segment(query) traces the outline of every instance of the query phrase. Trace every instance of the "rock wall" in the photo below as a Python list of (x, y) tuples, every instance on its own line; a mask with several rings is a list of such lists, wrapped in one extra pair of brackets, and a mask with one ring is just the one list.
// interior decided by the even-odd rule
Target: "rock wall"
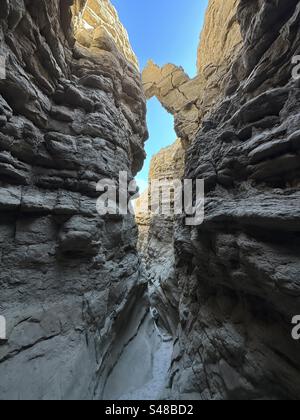
[(299, 131), (300, 99), (300, 81), (292, 78), (292, 57), (300, 54), (300, 3), (296, 0), (271, 2), (240, 0), (238, 6), (238, 17), (243, 38), (243, 46), (232, 68), (226, 90), (227, 95), (215, 108), (206, 120), (187, 153), (185, 177), (206, 180), (206, 211), (204, 223), (200, 227), (186, 228), (184, 219), (177, 223), (175, 235), (176, 269), (180, 297), (179, 310), (180, 322), (175, 345), (170, 383), (171, 396), (182, 398), (191, 397), (199, 399), (300, 399), (300, 343), (291, 339), (292, 318), (299, 313), (300, 267), (299, 247), (300, 217), (299, 181), (300, 177), (300, 135)]
[[(137, 298), (143, 310), (142, 298), (145, 288), (136, 249), (137, 231), (134, 219), (130, 216), (100, 217), (96, 211), (96, 184), (101, 178), (117, 179), (120, 170), (127, 171), (130, 180), (142, 166), (144, 157), (144, 142), (147, 137), (145, 118), (145, 101), (140, 78), (134, 59), (129, 59), (119, 44), (123, 31), (119, 33), (117, 42), (99, 24), (92, 33), (88, 48), (75, 43), (73, 36), (72, 19), (78, 24), (84, 1), (77, 1), (74, 5), (72, 17), (70, 0), (44, 0), (16, 1), (0, 0), (0, 55), (6, 58), (6, 76), (0, 83), (0, 281), (1, 288), (0, 313), (7, 319), (7, 340), (0, 343), (0, 399), (72, 399), (101, 398), (109, 372), (131, 336), (124, 332), (124, 323), (131, 315)], [(126, 36), (122, 45), (128, 45)]]

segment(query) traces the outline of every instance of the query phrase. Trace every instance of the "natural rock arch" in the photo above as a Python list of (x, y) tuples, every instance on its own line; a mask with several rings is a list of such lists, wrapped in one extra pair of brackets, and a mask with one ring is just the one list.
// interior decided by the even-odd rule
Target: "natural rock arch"
[(168, 112), (174, 115), (177, 134), (185, 145), (191, 144), (202, 122), (220, 98), (224, 97), (224, 90), (228, 83), (231, 65), (235, 60), (241, 48), (241, 34), (237, 14), (238, 0), (210, 0), (207, 12), (204, 27), (202, 31), (198, 50), (197, 65), (198, 73), (196, 77), (192, 79), (185, 73), (183, 68), (170, 63), (160, 68), (151, 59), (141, 74), (147, 99), (156, 96)]

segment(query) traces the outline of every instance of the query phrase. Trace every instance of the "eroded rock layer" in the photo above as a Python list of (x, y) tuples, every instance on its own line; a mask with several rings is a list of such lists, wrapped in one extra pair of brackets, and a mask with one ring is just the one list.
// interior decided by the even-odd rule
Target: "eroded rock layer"
[(238, 7), (238, 19), (243, 37), (243, 46), (238, 58), (234, 63), (229, 83), (226, 89), (227, 96), (214, 110), (205, 122), (188, 151), (185, 177), (206, 180), (206, 211), (204, 223), (200, 227), (187, 228), (183, 220), (177, 225), (175, 234), (176, 268), (180, 297), (179, 309), (180, 323), (174, 352), (170, 385), (172, 396), (206, 399), (300, 399), (300, 342), (292, 339), (292, 319), (300, 311), (300, 234), (300, 197), (299, 193), (300, 167), (300, 83), (292, 77), (292, 58), (300, 53), (300, 3), (296, 0), (269, 2), (240, 0)]
[[(137, 299), (142, 299), (144, 289), (136, 247), (137, 231), (133, 217), (100, 217), (96, 211), (96, 184), (101, 178), (117, 179), (120, 170), (127, 171), (130, 179), (141, 168), (144, 157), (143, 145), (147, 135), (145, 120), (145, 101), (139, 74), (112, 37), (99, 27), (94, 32), (88, 49), (74, 42), (72, 27), (71, 0), (44, 0), (16, 1), (0, 0), (0, 54), (6, 57), (6, 76), (0, 83), (0, 282), (1, 286), (0, 313), (7, 319), (7, 340), (0, 343), (0, 399), (80, 399), (101, 397), (106, 379), (118, 355), (131, 337), (124, 335), (124, 320), (129, 318)], [(73, 13), (82, 13), (84, 2), (77, 1)], [(110, 351), (117, 335), (119, 345)]]

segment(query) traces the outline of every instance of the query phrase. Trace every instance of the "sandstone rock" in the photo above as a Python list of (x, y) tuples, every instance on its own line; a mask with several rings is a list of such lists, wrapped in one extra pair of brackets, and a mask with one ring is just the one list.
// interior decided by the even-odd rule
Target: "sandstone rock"
[[(116, 220), (98, 216), (96, 209), (96, 183), (103, 178), (117, 179), (119, 170), (126, 170), (131, 180), (142, 165), (144, 157), (144, 142), (147, 136), (145, 117), (145, 99), (135, 57), (130, 47), (127, 35), (109, 1), (92, 1), (44, 0), (25, 2), (21, 0), (12, 2), (1, 1), (0, 11), (0, 52), (6, 54), (6, 80), (0, 80), (0, 221), (1, 288), (0, 312), (7, 320), (7, 341), (0, 344), (0, 399), (101, 399), (111, 364), (100, 363), (109, 357), (111, 363), (115, 364), (119, 349), (114, 341), (120, 319), (130, 318), (136, 299), (141, 299), (145, 290), (144, 279), (136, 249), (137, 233), (134, 217), (130, 216)], [(73, 38), (72, 19), (76, 21), (78, 32), (89, 20), (93, 28), (90, 44), (81, 45)], [(99, 20), (91, 22), (92, 11), (99, 12)], [(111, 51), (102, 50), (109, 46)]]
[[(161, 332), (165, 330), (175, 338), (168, 385), (163, 398), (212, 400), (300, 399), (300, 368), (299, 343), (291, 338), (291, 320), (299, 310), (300, 154), (300, 83), (292, 78), (292, 58), (300, 53), (300, 6), (298, 0), (227, 1), (210, 0), (198, 53), (199, 75), (191, 81), (182, 69), (170, 64), (161, 69), (151, 62), (143, 72), (143, 82), (147, 97), (157, 96), (168, 111), (174, 115), (179, 139), (152, 159), (149, 181), (179, 178), (204, 179), (206, 184), (205, 218), (201, 226), (186, 226), (184, 216), (150, 214), (147, 203), (151, 190), (146, 191), (137, 203), (137, 218), (141, 231), (139, 244), (141, 257), (137, 253), (137, 227), (133, 216), (99, 216), (96, 210), (96, 185), (100, 178), (116, 179), (120, 170), (127, 171), (130, 181), (142, 166), (147, 135), (145, 98), (136, 59), (115, 10), (107, 0), (3, 1), (0, 8), (0, 52), (6, 56), (6, 80), (0, 80), (0, 314), (7, 319), (7, 340), (0, 342), (0, 399), (83, 399), (157, 397), (147, 386), (163, 385), (172, 345), (160, 347), (157, 341), (170, 340)], [(75, 26), (76, 42), (73, 35), (72, 20)]]

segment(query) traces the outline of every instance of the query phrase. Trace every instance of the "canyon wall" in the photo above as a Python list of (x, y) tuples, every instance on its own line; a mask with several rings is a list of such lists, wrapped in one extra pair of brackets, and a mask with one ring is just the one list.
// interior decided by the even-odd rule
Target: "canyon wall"
[(237, 9), (239, 4), (239, 0), (230, 0), (226, 1), (218, 0), (210, 0), (207, 8), (203, 30), (201, 32), (200, 40), (198, 48), (197, 61), (197, 69), (199, 74), (203, 73), (208, 77), (215, 72), (219, 71), (222, 67), (226, 70), (234, 60), (235, 52), (241, 45), (242, 41), (240, 27), (237, 16)]
[[(99, 216), (96, 211), (96, 183), (104, 177), (116, 181), (120, 170), (127, 171), (130, 179), (141, 169), (144, 158), (144, 142), (147, 138), (145, 99), (135, 57), (128, 46), (128, 38), (115, 13), (107, 1), (92, 2), (61, 0), (44, 0), (16, 1), (0, 0), (0, 55), (6, 59), (6, 76), (1, 68), (0, 93), (0, 280), (1, 287), (0, 314), (7, 319), (7, 340), (0, 342), (0, 399), (84, 399), (101, 398), (105, 384), (113, 365), (136, 331), (147, 310), (142, 298), (146, 286), (140, 268), (140, 262), (136, 251), (137, 231), (133, 216)], [(123, 330), (134, 310), (138, 312), (131, 329)], [(100, 6), (104, 13), (94, 24), (88, 20), (97, 13)], [(71, 19), (75, 20), (78, 38), (84, 45), (75, 42)], [(81, 25), (83, 19), (90, 23), (85, 38)], [(107, 33), (112, 24), (118, 33)]]
[[(220, 98), (224, 97), (224, 91), (230, 77), (230, 69), (241, 47), (241, 37), (240, 28), (237, 18), (237, 10), (238, 0), (210, 0), (198, 49), (197, 65), (198, 73), (196, 77), (192, 79), (185, 73), (183, 68), (171, 64), (167, 64), (161, 68), (150, 59), (142, 74), (143, 84), (147, 99), (156, 96), (166, 110), (174, 116), (176, 132), (180, 138), (176, 144), (176, 153), (182, 156), (179, 169), (172, 159), (173, 147), (163, 150), (153, 159), (151, 167), (156, 166), (156, 171), (152, 170), (149, 177), (149, 185), (155, 174), (157, 179), (181, 179), (184, 172), (184, 159), (185, 151), (193, 141), (203, 121)], [(147, 262), (147, 269), (150, 274), (150, 279), (155, 282), (160, 294), (159, 283), (164, 284), (167, 278), (170, 286), (174, 291), (174, 249), (173, 242), (174, 218), (147, 215), (138, 208), (137, 222), (139, 226), (139, 248)], [(162, 312), (161, 316), (165, 319), (166, 306), (164, 300), (156, 300), (155, 304), (161, 308)], [(141, 198), (138, 202), (138, 207), (143, 206), (148, 199), (149, 190)], [(169, 316), (168, 329), (172, 324), (172, 331), (178, 318)], [(174, 316), (174, 304), (177, 299), (171, 299), (173, 304), (170, 308)], [(169, 165), (165, 165), (165, 155), (170, 156), (168, 160)], [(158, 273), (166, 266), (163, 277)], [(163, 258), (157, 258), (160, 253)]]
[(204, 399), (300, 399), (300, 342), (292, 339), (292, 318), (299, 313), (300, 269), (299, 243), (300, 234), (300, 131), (300, 83), (292, 75), (292, 58), (300, 53), (300, 3), (296, 0), (271, 2), (240, 0), (238, 4), (237, 17), (241, 30), (243, 45), (229, 72), (223, 97), (207, 116), (187, 151), (185, 178), (205, 179), (206, 187), (205, 221), (200, 227), (188, 228), (183, 218), (177, 222), (175, 230), (176, 274), (178, 284), (180, 321), (176, 338), (169, 386), (172, 397)]
[(168, 64), (161, 68), (150, 60), (143, 72), (143, 83), (147, 99), (156, 96), (168, 112), (174, 115), (176, 132), (186, 148), (192, 142), (203, 120), (209, 113), (212, 108), (224, 94), (230, 75), (228, 71), (235, 59), (241, 47), (241, 36), (237, 16), (237, 10), (238, 0), (210, 0), (200, 41), (198, 52), (198, 75), (192, 79), (185, 73), (183, 68)]

